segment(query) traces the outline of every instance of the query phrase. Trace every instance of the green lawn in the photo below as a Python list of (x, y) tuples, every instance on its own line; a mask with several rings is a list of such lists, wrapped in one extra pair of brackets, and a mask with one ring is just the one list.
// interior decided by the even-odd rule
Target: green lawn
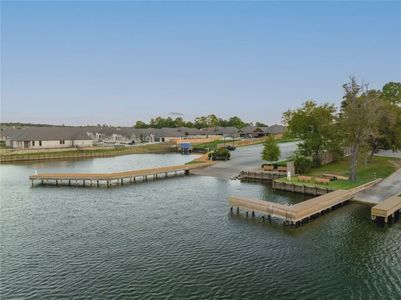
[[(358, 180), (355, 182), (340, 180), (331, 181), (328, 185), (324, 184), (308, 183), (298, 182), (296, 177), (292, 178), (291, 183), (302, 185), (304, 184), (311, 186), (327, 187), (335, 189), (349, 189), (379, 178), (385, 178), (394, 172), (398, 168), (394, 165), (401, 162), (400, 160), (395, 158), (381, 157), (374, 157), (373, 161), (369, 162), (366, 167), (362, 161), (358, 166)], [(345, 176), (349, 176), (349, 159), (345, 159), (345, 160), (328, 164), (312, 170), (304, 175), (309, 176), (318, 177), (325, 173), (330, 173)], [(288, 182), (287, 178), (282, 178), (277, 181)]]

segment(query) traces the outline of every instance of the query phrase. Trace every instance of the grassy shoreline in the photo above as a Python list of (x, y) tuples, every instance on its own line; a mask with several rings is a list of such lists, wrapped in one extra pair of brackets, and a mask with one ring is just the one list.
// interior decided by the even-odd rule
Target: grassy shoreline
[[(218, 140), (211, 142), (194, 145), (194, 147), (199, 148), (206, 148), (215, 149), (215, 148), (223, 146), (224, 144), (228, 145), (232, 145), (238, 147), (240, 147), (252, 145), (261, 144), (265, 141), (266, 137), (262, 137), (264, 138), (259, 138), (240, 140)], [(275, 140), (278, 144), (283, 143), (298, 141), (300, 139), (280, 138)]]
[[(348, 180), (338, 180), (332, 181), (328, 184), (319, 184), (312, 182), (300, 182), (297, 180), (297, 176), (291, 178), (291, 182), (286, 178), (282, 178), (275, 180), (278, 182), (284, 182), (296, 185), (303, 185), (313, 187), (329, 188), (334, 189), (350, 189), (361, 185), (379, 178), (386, 178), (401, 167), (401, 160), (396, 158), (375, 156), (371, 162), (366, 167), (363, 162), (358, 165), (358, 178), (356, 182), (352, 182)], [(343, 160), (325, 165), (318, 168), (314, 168), (303, 176), (321, 177), (325, 173), (334, 174), (349, 177), (349, 158)]]

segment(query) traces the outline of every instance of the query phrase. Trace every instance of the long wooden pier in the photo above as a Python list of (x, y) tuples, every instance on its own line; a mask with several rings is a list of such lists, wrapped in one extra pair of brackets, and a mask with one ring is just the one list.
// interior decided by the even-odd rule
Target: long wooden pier
[(237, 209), (237, 213), (240, 213), (240, 209), (244, 209), (247, 216), (249, 211), (252, 212), (252, 217), (257, 213), (268, 216), (268, 218), (273, 217), (277, 217), (284, 220), (284, 224), (296, 225), (301, 224), (306, 220), (310, 220), (314, 216), (319, 215), (345, 203), (350, 200), (357, 193), (370, 187), (378, 182), (380, 180), (376, 180), (371, 182), (349, 190), (337, 190), (327, 194), (290, 206), (267, 201), (242, 197), (229, 197), (229, 203), (232, 212), (235, 207)]
[(396, 215), (401, 213), (401, 197), (399, 196), (393, 196), (377, 204), (376, 206), (372, 207), (371, 212), (372, 220), (376, 220), (378, 218), (383, 218), (385, 223), (389, 223), (388, 222), (389, 217), (391, 217), (393, 221)]
[(118, 184), (122, 185), (126, 183), (134, 183), (138, 181), (146, 181), (150, 178), (153, 179), (166, 178), (170, 176), (176, 176), (181, 174), (188, 175), (191, 170), (207, 167), (211, 163), (196, 163), (198, 164), (180, 165), (147, 169), (110, 173), (47, 173), (31, 175), (29, 178), (33, 187), (36, 181), (43, 185), (48, 184), (73, 186), (91, 186), (96, 185), (97, 187), (104, 186), (110, 187), (110, 186)]

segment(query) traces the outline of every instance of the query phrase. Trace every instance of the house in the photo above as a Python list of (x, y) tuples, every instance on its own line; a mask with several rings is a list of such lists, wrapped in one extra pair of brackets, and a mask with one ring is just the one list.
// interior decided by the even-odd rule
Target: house
[(283, 135), (285, 128), (284, 126), (275, 124), (275, 125), (264, 127), (259, 127), (250, 125), (243, 128), (239, 131), (241, 137), (248, 138), (258, 138), (270, 135), (273, 135), (277, 137), (281, 137)]
[(83, 147), (88, 147), (93, 146), (93, 141), (85, 131), (80, 128), (64, 127), (28, 127), (21, 129), (15, 129), (11, 128), (2, 130), (2, 137), (5, 141), (7, 147), (18, 149), (35, 149), (58, 148)]
[(268, 129), (266, 131), (267, 134), (275, 136), (277, 138), (281, 138), (283, 135), (285, 131), (285, 127), (281, 125), (275, 124), (273, 125), (268, 127)]

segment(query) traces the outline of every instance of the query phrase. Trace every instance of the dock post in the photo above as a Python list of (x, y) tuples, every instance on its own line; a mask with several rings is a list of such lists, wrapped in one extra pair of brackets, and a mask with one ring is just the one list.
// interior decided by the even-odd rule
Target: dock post
[(97, 180), (97, 187), (99, 187), (99, 180)]
[(71, 180), (69, 180), (68, 183), (69, 186), (71, 186)]
[(41, 182), (42, 186), (44, 183), (44, 181), (42, 179)]
[(132, 183), (132, 177), (130, 177), (130, 183)]
[(256, 212), (252, 211), (252, 217), (255, 217), (255, 213)]
[(136, 177), (133, 177), (133, 181), (135, 184), (136, 180)]
[(230, 208), (231, 213), (233, 213), (233, 207)]
[(58, 180), (56, 180), (56, 186), (58, 186)]
[(125, 184), (123, 183), (123, 179), (121, 179), (121, 185)]
[(237, 214), (241, 213), (240, 212), (240, 210), (238, 206), (237, 208)]
[(189, 170), (185, 170), (185, 175), (189, 175)]
[(387, 225), (388, 219), (388, 217), (385, 217), (384, 220), (384, 221)]
[(248, 219), (248, 211), (246, 211), (246, 216)]
[(34, 185), (34, 181), (32, 179), (31, 181), (31, 185), (33, 188)]

